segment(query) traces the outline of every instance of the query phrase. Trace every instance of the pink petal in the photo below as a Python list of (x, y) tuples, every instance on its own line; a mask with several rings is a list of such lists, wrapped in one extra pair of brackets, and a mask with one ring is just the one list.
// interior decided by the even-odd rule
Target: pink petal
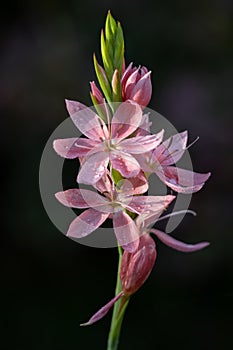
[(75, 238), (82, 238), (88, 235), (94, 231), (108, 218), (109, 214), (110, 213), (103, 213), (97, 210), (91, 208), (86, 210), (73, 220), (68, 230), (67, 235), (68, 237)]
[(109, 205), (109, 202), (103, 197), (98, 194), (98, 193), (84, 189), (70, 189), (68, 190), (56, 193), (55, 196), (59, 202), (68, 207), (77, 208), (96, 208), (94, 207)]
[[(107, 129), (102, 119), (89, 108), (82, 104), (76, 101), (74, 101), (66, 100), (66, 106), (72, 120), (75, 125), (83, 134), (89, 138), (96, 140), (102, 140), (106, 138), (106, 131)], [(102, 127), (102, 125), (104, 127), (104, 131)]]
[(131, 101), (127, 101), (120, 104), (118, 108), (113, 116), (111, 126), (111, 131), (112, 139), (117, 138), (123, 139), (130, 135), (137, 129), (141, 122), (142, 116), (142, 111), (139, 105)]
[(150, 173), (154, 172), (153, 167), (153, 163), (151, 168), (151, 157), (152, 153), (151, 151), (143, 154), (138, 154), (134, 155), (140, 166), (143, 171), (146, 172)]
[(84, 162), (78, 175), (77, 181), (78, 183), (89, 184), (95, 184), (102, 177), (106, 170), (108, 165), (109, 159), (109, 155), (105, 152), (97, 152), (86, 159), (86, 161)]
[(129, 204), (130, 208), (131, 207), (135, 210), (140, 213), (146, 212), (153, 213), (159, 217), (161, 214), (167, 207), (175, 198), (175, 196), (170, 195), (166, 195), (164, 196), (134, 196)]
[(91, 325), (104, 317), (112, 307), (116, 301), (117, 301), (123, 296), (123, 292), (121, 292), (116, 296), (109, 302), (99, 310), (90, 318), (88, 322), (81, 324), (80, 325), (80, 326), (84, 326)]
[(133, 72), (137, 70), (137, 68), (132, 68), (133, 63), (131, 62), (126, 69), (123, 74), (121, 80), (122, 90), (122, 94), (123, 100), (126, 100), (127, 99), (125, 95), (125, 86), (127, 81), (129, 77)]
[(129, 99), (129, 98), (131, 95), (132, 91), (137, 83), (141, 76), (139, 72), (139, 68), (134, 68), (134, 71), (132, 71), (127, 80), (124, 88), (125, 92), (125, 97)]
[(187, 244), (183, 242), (177, 240), (161, 231), (154, 229), (150, 229), (150, 232), (154, 233), (157, 237), (161, 241), (168, 246), (176, 250), (183, 252), (194, 252), (202, 249), (206, 247), (211, 243), (208, 242), (202, 242), (197, 244), (191, 245), (192, 244)]
[(184, 131), (184, 132), (176, 134), (172, 136), (165, 141), (158, 147), (155, 150), (153, 154), (154, 159), (160, 163), (162, 165), (169, 165), (174, 164), (179, 161), (179, 160), (183, 155), (185, 151), (187, 143), (187, 131)]
[(119, 197), (122, 195), (123, 198), (127, 196), (136, 195), (144, 193), (148, 190), (148, 183), (146, 178), (143, 172), (141, 170), (137, 176), (138, 177), (133, 177), (126, 180), (121, 180), (123, 181), (121, 186), (120, 188), (120, 192)]
[(152, 124), (152, 122), (150, 122), (149, 117), (149, 113), (145, 114), (144, 115), (143, 113), (142, 118), (139, 128), (135, 131), (134, 135), (135, 137), (138, 136), (144, 136), (150, 134), (150, 127)]
[(135, 101), (142, 106), (147, 106), (150, 101), (152, 94), (152, 88), (151, 79), (150, 74), (151, 76), (151, 71), (147, 73), (137, 82), (130, 94), (130, 99), (134, 100)]
[(171, 188), (175, 191), (181, 193), (187, 193), (185, 194), (193, 193), (198, 191), (204, 186), (205, 182), (210, 177), (211, 173), (202, 174), (193, 172), (191, 171), (170, 166), (168, 167), (164, 167), (155, 173), (159, 176), (159, 177), (167, 186)]
[(113, 214), (113, 225), (115, 234), (119, 243), (125, 250), (129, 252), (133, 252), (138, 248), (139, 242), (139, 232), (134, 222), (130, 217), (130, 216), (123, 211), (120, 211)]
[(110, 153), (110, 160), (113, 168), (120, 172), (122, 176), (127, 178), (136, 176), (139, 172), (140, 170), (140, 166), (136, 159), (134, 157), (127, 153), (120, 151), (115, 150)]
[(93, 140), (82, 138), (69, 138), (67, 139), (59, 139), (54, 141), (53, 144), (54, 149), (60, 156), (65, 158), (72, 159), (79, 157), (85, 156), (90, 152), (95, 150), (99, 143)]
[(114, 187), (112, 178), (111, 177), (110, 173), (107, 168), (106, 171), (103, 175), (100, 180), (95, 183), (94, 186), (100, 193), (108, 192), (112, 192)]
[(155, 135), (151, 135), (143, 136), (133, 137), (129, 139), (126, 139), (120, 142), (118, 146), (118, 150), (122, 150), (129, 153), (134, 154), (139, 154), (147, 152), (153, 149), (159, 145), (162, 140), (164, 131), (163, 129), (162, 131)]

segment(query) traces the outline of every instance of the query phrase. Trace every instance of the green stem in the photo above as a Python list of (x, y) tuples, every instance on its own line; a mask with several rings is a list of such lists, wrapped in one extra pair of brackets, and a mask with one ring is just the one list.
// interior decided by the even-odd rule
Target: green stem
[[(108, 343), (107, 350), (117, 350), (120, 335), (121, 327), (124, 316), (125, 311), (129, 301), (129, 297), (123, 297), (115, 303), (112, 318), (110, 330), (108, 339)], [(117, 280), (115, 292), (115, 295), (118, 295), (121, 291), (121, 287), (120, 272), (122, 256), (122, 249), (119, 245), (118, 247), (119, 257), (118, 267)]]

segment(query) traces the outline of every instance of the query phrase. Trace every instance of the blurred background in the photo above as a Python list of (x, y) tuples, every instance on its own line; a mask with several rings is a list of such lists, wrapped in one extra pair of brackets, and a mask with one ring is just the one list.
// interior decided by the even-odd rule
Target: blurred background
[(63, 98), (76, 99), (89, 105), (89, 82), (95, 79), (92, 61), (92, 55), (94, 51), (99, 55), (100, 50), (99, 39), (108, 8), (123, 25), (126, 48), (126, 61), (144, 65), (153, 71), (153, 97), (149, 106), (163, 115), (180, 131), (188, 129), (192, 141), (197, 135), (201, 139), (190, 150), (195, 170), (201, 172), (212, 171), (212, 176), (203, 190), (193, 196), (190, 208), (198, 212), (198, 217), (186, 217), (173, 235), (190, 243), (208, 239), (212, 244), (207, 250), (187, 255), (172, 250), (157, 242), (158, 258), (151, 277), (141, 290), (132, 298), (125, 318), (119, 350), (134, 349), (225, 349), (233, 347), (232, 333), (233, 291), (233, 239), (231, 219), (232, 213), (232, 127), (233, 27), (233, 4), (231, 0), (173, 1), (146, 0), (142, 2), (73, 0), (4, 2), (1, 9), (0, 100), (2, 200), (1, 259), (0, 269), (2, 334), (0, 338), (1, 350), (92, 349), (105, 349), (111, 314), (91, 328), (80, 328), (79, 323), (84, 322), (113, 296), (117, 263), (117, 249), (96, 249), (80, 245), (68, 239), (55, 228), (48, 218), (41, 202), (38, 183), (38, 173), (40, 158), (46, 142), (52, 132), (67, 116)]

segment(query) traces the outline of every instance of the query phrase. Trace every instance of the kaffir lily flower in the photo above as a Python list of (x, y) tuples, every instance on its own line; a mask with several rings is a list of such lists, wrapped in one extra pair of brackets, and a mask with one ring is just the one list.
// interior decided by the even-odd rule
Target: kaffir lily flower
[(91, 184), (95, 184), (104, 174), (110, 161), (112, 167), (120, 172), (122, 176), (128, 178), (135, 177), (139, 172), (141, 168), (134, 155), (144, 153), (153, 149), (161, 142), (163, 135), (163, 130), (155, 135), (138, 136), (127, 139), (139, 126), (142, 120), (142, 112), (140, 106), (131, 101), (120, 104), (111, 121), (106, 125), (104, 121), (90, 109), (78, 102), (72, 101), (66, 101), (68, 111), (75, 126), (88, 138), (78, 138), (60, 139), (54, 141), (54, 149), (60, 156), (71, 159), (79, 157), (85, 157), (77, 179), (78, 183)]
[(151, 71), (148, 72), (147, 68), (143, 66), (138, 68), (132, 67), (132, 63), (131, 63), (125, 70), (121, 80), (122, 86), (122, 95), (123, 101), (130, 100), (134, 101), (141, 105), (141, 106), (146, 107), (151, 99), (152, 92), (151, 75)]
[[(200, 250), (208, 246), (210, 242), (203, 242), (193, 245), (179, 241), (159, 230), (150, 228), (150, 225), (158, 221), (184, 212), (182, 211), (163, 216), (158, 220), (158, 215), (153, 213), (143, 214), (143, 224), (139, 216), (135, 221), (140, 233), (140, 242), (136, 250), (132, 253), (125, 250), (123, 254), (120, 273), (122, 291), (109, 302), (99, 310), (85, 323), (82, 326), (90, 325), (96, 322), (105, 316), (114, 304), (117, 301), (122, 297), (121, 307), (129, 297), (137, 291), (145, 282), (149, 276), (154, 266), (157, 255), (155, 241), (150, 237), (149, 233), (155, 234), (158, 239), (168, 246), (176, 250), (184, 252), (192, 252)], [(193, 213), (190, 210), (186, 212)]]
[(117, 301), (122, 297), (121, 305), (121, 309), (126, 299), (127, 300), (131, 294), (133, 294), (142, 286), (149, 276), (154, 265), (156, 258), (156, 248), (154, 240), (148, 235), (144, 235), (140, 237), (140, 241), (139, 245), (137, 249), (134, 253), (129, 253), (126, 251), (124, 251), (122, 259), (120, 274), (122, 289), (120, 293), (104, 306), (93, 315), (87, 323), (81, 324), (83, 326), (90, 325), (96, 322), (104, 317), (108, 312), (114, 304)]
[(140, 164), (143, 171), (150, 173), (156, 173), (159, 178), (170, 188), (177, 192), (184, 193), (193, 193), (199, 191), (203, 186), (209, 177), (210, 177), (211, 173), (202, 174), (179, 168), (171, 165), (179, 161), (182, 156), (187, 148), (187, 131), (172, 136), (169, 138), (151, 152), (149, 152), (142, 157), (138, 154), (137, 159)]
[[(104, 181), (100, 180), (100, 184), (96, 184), (97, 189), (102, 192), (104, 196), (92, 191), (84, 189), (71, 189), (56, 193), (56, 198), (64, 205), (72, 208), (87, 209), (74, 219), (67, 232), (67, 236), (74, 238), (81, 238), (87, 236), (99, 227), (110, 216), (113, 220), (113, 226), (116, 237), (120, 245), (127, 251), (132, 252), (137, 249), (139, 242), (139, 231), (132, 218), (126, 212), (126, 210), (141, 215), (144, 211), (154, 212), (159, 216), (175, 197), (170, 195), (162, 196), (134, 196), (134, 194), (139, 194), (147, 189), (145, 176), (144, 178), (133, 179), (132, 182), (124, 179), (118, 191), (114, 186), (112, 181)], [(110, 176), (106, 175), (108, 179)]]

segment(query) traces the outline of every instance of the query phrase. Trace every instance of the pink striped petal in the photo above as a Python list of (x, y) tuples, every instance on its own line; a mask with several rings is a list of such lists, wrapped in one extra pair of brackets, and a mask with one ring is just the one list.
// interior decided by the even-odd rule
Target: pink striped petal
[(86, 156), (89, 152), (94, 151), (99, 144), (99, 143), (93, 140), (82, 138), (68, 138), (66, 139), (59, 139), (54, 141), (53, 143), (53, 147), (56, 152), (62, 157), (70, 159), (73, 159), (79, 157)]
[(113, 192), (114, 188), (113, 179), (112, 181), (111, 175), (108, 169), (106, 171), (99, 181), (94, 184), (94, 186), (100, 193), (104, 193), (109, 192), (109, 193)]
[(138, 154), (134, 155), (136, 159), (140, 165), (141, 169), (145, 172), (151, 173), (154, 172), (153, 169), (153, 162), (151, 167), (151, 157), (152, 153), (151, 151), (143, 154)]
[(91, 185), (94, 184), (101, 179), (107, 168), (109, 160), (109, 155), (105, 152), (97, 152), (86, 159), (82, 166), (80, 171), (78, 175), (77, 181), (78, 183), (89, 184)]
[(175, 196), (170, 195), (167, 195), (163, 196), (134, 196), (129, 204), (130, 208), (131, 207), (135, 210), (140, 213), (147, 212), (153, 212), (156, 216), (156, 213), (159, 217), (161, 214), (166, 208), (175, 198)]
[(142, 111), (139, 105), (131, 101), (127, 101), (120, 104), (118, 108), (113, 116), (111, 126), (111, 131), (112, 139), (117, 138), (123, 139), (132, 134), (139, 126), (141, 122), (142, 116)]
[(109, 201), (108, 201), (103, 197), (98, 194), (98, 193), (84, 189), (78, 189), (74, 188), (76, 189), (71, 189), (64, 191), (56, 193), (55, 196), (59, 202), (68, 207), (75, 208), (90, 208), (88, 207), (94, 208), (100, 206), (107, 206), (109, 205)]
[(125, 92), (125, 95), (128, 99), (130, 95), (131, 96), (132, 91), (137, 83), (141, 76), (139, 73), (139, 69), (137, 67), (135, 70), (135, 67), (133, 72), (131, 69), (131, 74), (129, 75), (124, 88)]
[(83, 134), (89, 138), (96, 140), (104, 140), (109, 135), (106, 135), (107, 129), (102, 119), (89, 108), (79, 102), (75, 101), (66, 100), (66, 106), (72, 120), (75, 125)]
[(176, 250), (183, 252), (194, 252), (202, 249), (206, 247), (211, 243), (208, 242), (203, 242), (192, 245), (193, 244), (187, 244), (183, 242), (177, 240), (170, 236), (159, 230), (154, 229), (150, 229), (150, 232), (154, 233), (160, 241), (161, 241), (168, 246)]
[(158, 147), (157, 147), (153, 153), (153, 158), (157, 161), (162, 165), (169, 165), (174, 164), (180, 160), (180, 159), (183, 155), (186, 149), (187, 143), (187, 131), (184, 131), (184, 132), (176, 134), (172, 136), (165, 141)]
[(123, 292), (121, 292), (116, 296), (109, 302), (99, 310), (90, 318), (88, 322), (79, 325), (82, 326), (86, 326), (91, 325), (96, 322), (103, 318), (108, 312), (112, 307), (116, 301), (117, 301), (123, 296)]
[(162, 130), (162, 131), (155, 135), (151, 135), (143, 136), (133, 137), (129, 139), (126, 139), (120, 142), (118, 146), (118, 150), (122, 150), (129, 153), (134, 154), (139, 154), (147, 152), (153, 149), (158, 146), (161, 142), (163, 137), (164, 130)]
[(203, 174), (193, 172), (191, 171), (170, 166), (168, 167), (164, 167), (155, 173), (159, 176), (159, 177), (166, 185), (174, 190), (174, 191), (187, 194), (196, 192), (200, 190), (204, 185), (208, 178), (210, 177), (211, 173), (207, 173)]
[(127, 196), (136, 195), (144, 193), (148, 190), (148, 183), (146, 178), (143, 172), (141, 170), (137, 176), (138, 177), (133, 177), (126, 180), (123, 180), (120, 190), (119, 197), (121, 197), (123, 198)]
[(142, 106), (142, 107), (147, 106), (150, 101), (152, 94), (152, 88), (151, 79), (150, 74), (151, 76), (151, 71), (150, 71), (144, 75), (137, 83), (134, 87), (130, 94), (130, 99), (134, 100), (135, 101)]
[(149, 119), (149, 113), (147, 113), (142, 115), (142, 119), (139, 128), (137, 129), (136, 130), (134, 134), (135, 138), (137, 136), (142, 136), (149, 135), (150, 133), (150, 127), (152, 124)]
[(139, 173), (140, 169), (140, 165), (139, 164), (135, 158), (129, 154), (125, 152), (115, 150), (110, 153), (110, 160), (113, 168), (119, 171), (123, 177), (129, 178), (135, 176)]
[(123, 211), (120, 211), (113, 214), (113, 225), (115, 234), (120, 245), (127, 251), (131, 253), (135, 251), (138, 247), (139, 243), (139, 232), (134, 222), (130, 217), (130, 216)]
[(109, 214), (110, 213), (103, 213), (99, 211), (92, 208), (86, 210), (82, 213), (76, 218), (71, 223), (67, 233), (67, 236), (73, 238), (82, 238), (88, 235), (94, 231), (108, 218)]

